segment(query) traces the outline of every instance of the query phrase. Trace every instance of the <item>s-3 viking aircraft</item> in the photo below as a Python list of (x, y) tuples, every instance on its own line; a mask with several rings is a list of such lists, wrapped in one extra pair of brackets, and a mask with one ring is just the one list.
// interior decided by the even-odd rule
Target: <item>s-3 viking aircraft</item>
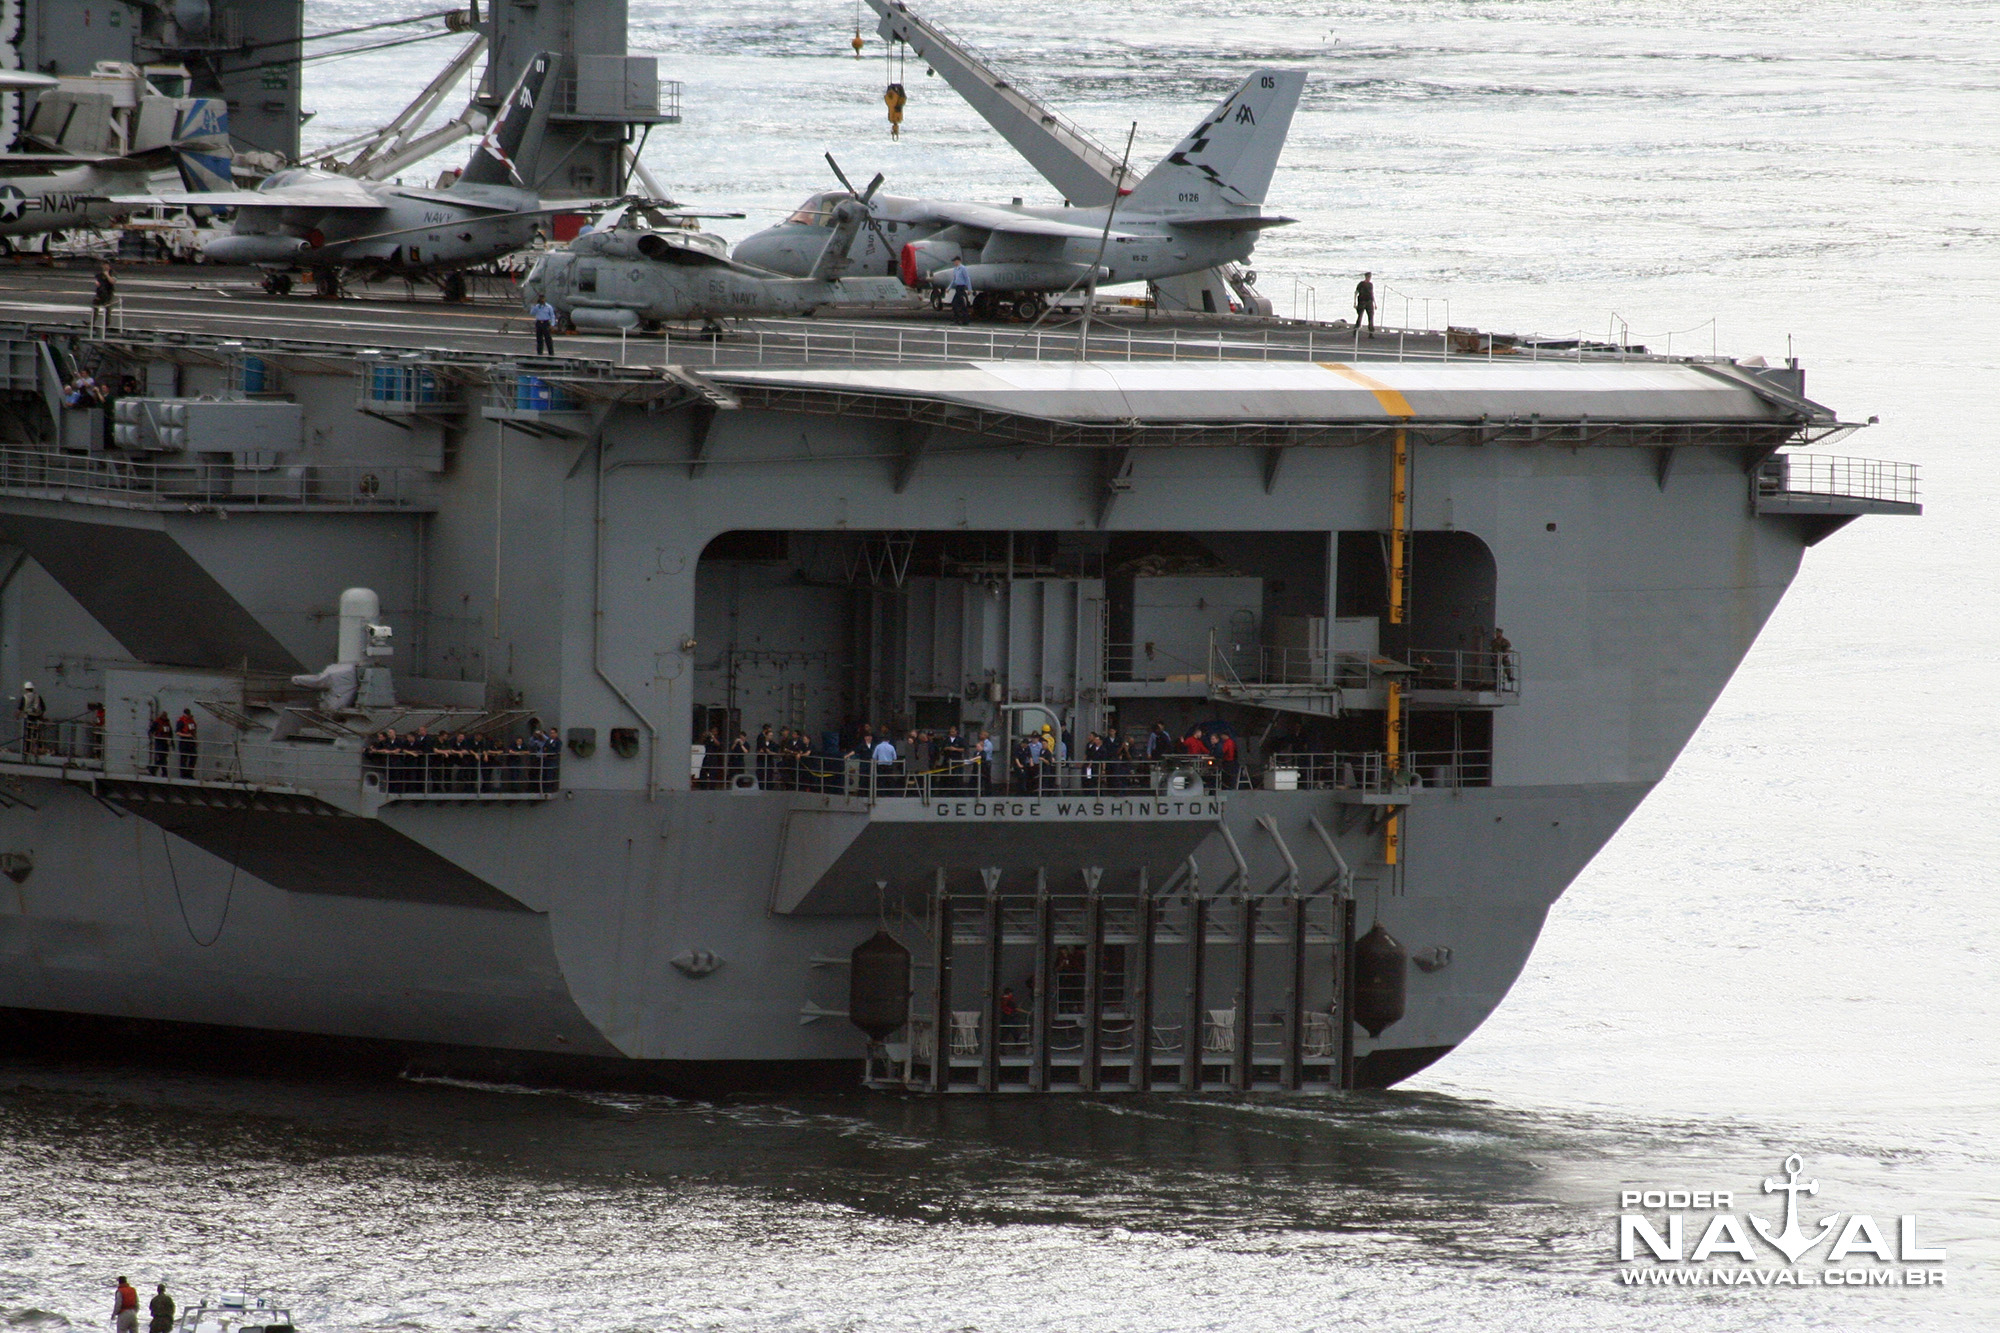
[[(850, 259), (859, 271), (897, 275), (909, 287), (940, 290), (962, 257), (976, 293), (975, 313), (990, 315), (1008, 309), (1030, 319), (1044, 307), (1044, 293), (1064, 291), (1092, 277), (1102, 285), (1165, 278), (1248, 260), (1260, 230), (1293, 220), (1264, 212), (1263, 203), (1305, 81), (1305, 70), (1256, 69), (1116, 204), (1075, 208), (1006, 206), (881, 195), (870, 200), (867, 226), (851, 243)], [(784, 222), (745, 238), (732, 253), (739, 262), (783, 273), (804, 273), (819, 259), (842, 204), (856, 198), (850, 190), (815, 194)]]
[(894, 277), (844, 277), (853, 238), (867, 221), (868, 207), (883, 179), (878, 173), (867, 189), (834, 205), (832, 230), (821, 232), (821, 248), (805, 277), (785, 276), (728, 259), (714, 235), (677, 229), (650, 230), (619, 225), (624, 212), (607, 216), (604, 225), (541, 257), (521, 284), (522, 300), (529, 306), (545, 298), (579, 330), (651, 329), (665, 323), (700, 318), (712, 324), (721, 317), (803, 315), (832, 306), (915, 305), (918, 297)]
[(122, 147), (112, 152), (91, 151), (57, 138), (49, 150), (8, 155), (0, 168), (0, 253), (12, 253), (14, 237), (51, 234), (69, 229), (109, 227), (140, 207), (115, 197), (147, 188), (154, 173), (176, 169), (186, 191), (231, 191), (231, 154), (226, 103), (216, 98), (175, 98), (157, 93), (134, 66), (112, 66), (113, 73), (68, 80), (26, 71), (0, 71), (0, 92), (38, 92), (49, 105), (46, 114), (38, 110), (36, 121), (61, 119), (58, 99), (72, 86), (96, 83), (136, 83), (142, 88), (143, 116), (136, 116), (136, 143), (121, 135)]
[(272, 270), (264, 286), (275, 296), (290, 291), (289, 268), (311, 273), (321, 296), (337, 294), (340, 271), (436, 281), (449, 301), (464, 299), (463, 270), (531, 244), (538, 221), (552, 214), (602, 207), (601, 200), (546, 204), (530, 184), (548, 112), (540, 93), (559, 56), (544, 52), (528, 63), (461, 175), (446, 189), (433, 189), (359, 179), (301, 166), (276, 172), (254, 190), (127, 197), (117, 202), (136, 204), (205, 205), (235, 209), (232, 231), (209, 240), (202, 252), (209, 263), (258, 265)]

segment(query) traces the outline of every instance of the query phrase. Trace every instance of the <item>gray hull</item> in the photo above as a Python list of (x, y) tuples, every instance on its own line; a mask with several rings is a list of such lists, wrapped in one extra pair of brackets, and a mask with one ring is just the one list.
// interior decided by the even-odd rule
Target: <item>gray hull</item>
[[(1211, 1038), (1220, 1087), (1393, 1083), (1460, 1043), (1500, 1002), (1526, 962), (1549, 907), (1663, 775), (1745, 655), (1813, 540), (1860, 512), (1898, 512), (1894, 496), (1826, 493), (1810, 504), (1765, 480), (1768, 455), (1832, 419), (1735, 371), (1710, 400), (1690, 367), (1605, 365), (1618, 401), (1577, 405), (1572, 372), (1520, 363), (1430, 389), (1375, 361), (1352, 401), (1269, 381), (1257, 403), (1165, 402), (1138, 380), (970, 402), (951, 368), (875, 369), (864, 355), (835, 371), (541, 367), (578, 399), (523, 403), (508, 363), (439, 349), (430, 400), (372, 398), (369, 358), (274, 343), (262, 351), (302, 418), (273, 461), (374, 476), (325, 503), (231, 486), (199, 504), (101, 446), (88, 485), (47, 470), (68, 415), (8, 446), (0, 531), (19, 553), (1, 599), (9, 679), (36, 678), (56, 718), (106, 702), (106, 734), (78, 746), (18, 737), (6, 756), (0, 846), (25, 872), (0, 881), (0, 1007), (581, 1058), (777, 1085), (871, 1053), (848, 1021), (850, 950), (885, 925), (915, 956), (913, 1029), (874, 1049), (877, 1082), (1007, 1087), (994, 983), (1050, 989), (1021, 1051), (1088, 1017), (1086, 1087), (1161, 1086), (1204, 1024), (1269, 1025), (1268, 1057)], [(1004, 729), (1021, 698), (1084, 730), (1222, 716), (1266, 789), (1123, 791), (1100, 770), (1051, 778), (1039, 797), (985, 798), (954, 779), (918, 789), (817, 791), (701, 785), (687, 758), (703, 717), (833, 726), (839, 713), (913, 725), (926, 709)], [(1116, 567), (1122, 545), (1189, 533), (1261, 597), (1255, 643), (1297, 608), (1343, 624), (1342, 599), (1378, 600), (1357, 534), (1388, 536), (1396, 434), (1407, 432), (1411, 605), (1396, 630), (1377, 613), (1377, 667), (1340, 682), (1230, 663), (1154, 670), (1166, 634)], [(347, 719), (357, 733), (420, 715), (545, 720), (573, 742), (549, 791), (415, 797), (389, 788), (347, 738), (258, 682), (333, 659), (333, 601), (364, 582), (397, 627), (399, 696)], [(1097, 935), (1057, 961), (1064, 924), (995, 960), (975, 923), (988, 897), (1094, 922), (1093, 893), (1117, 919), (1144, 898), (1210, 904), (1216, 952), (1203, 973), (1182, 936)], [(1286, 758), (1271, 735), (1351, 736), (1374, 725), (1392, 680), (1413, 736), (1451, 734), (1451, 756), (1407, 780)], [(1354, 1025), (1344, 902), (1362, 933), (1379, 921), (1409, 953), (1405, 1013), (1374, 1038)], [(90, 346), (146, 371), (160, 402), (232, 390), (211, 356), (137, 332)], [(894, 573), (896, 542), (1023, 532), (1046, 567)], [(1480, 650), (1498, 621), (1520, 655), (1507, 680), (1426, 682), (1427, 647)], [(201, 704), (200, 766), (149, 772), (143, 718)], [(965, 1027), (962, 1069), (918, 1071), (949, 1009)], [(1251, 961), (1227, 936), (1245, 899), (1266, 905)], [(730, 533), (788, 533), (787, 555), (710, 543)], [(939, 921), (967, 921), (938, 993)], [(1161, 1062), (1142, 1079), (1128, 1036), (1135, 1021)], [(1222, 652), (1202, 609), (1186, 632)], [(1055, 994), (1062, 967), (1079, 972), (1075, 1000)], [(418, 480), (390, 499), (392, 466)]]

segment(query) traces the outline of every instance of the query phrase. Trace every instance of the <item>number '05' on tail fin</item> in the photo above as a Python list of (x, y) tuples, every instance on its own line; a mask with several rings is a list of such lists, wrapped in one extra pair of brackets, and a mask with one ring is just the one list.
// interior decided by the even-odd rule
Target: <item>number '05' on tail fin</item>
[(1146, 212), (1169, 213), (1187, 211), (1212, 213), (1219, 208), (1262, 206), (1306, 78), (1305, 70), (1256, 69), (1138, 183), (1121, 207)]

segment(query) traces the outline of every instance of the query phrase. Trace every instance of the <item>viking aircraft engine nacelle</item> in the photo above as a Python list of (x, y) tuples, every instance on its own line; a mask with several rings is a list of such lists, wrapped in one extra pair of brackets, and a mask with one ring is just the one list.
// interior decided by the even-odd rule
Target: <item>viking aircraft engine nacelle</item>
[[(1080, 284), (1089, 276), (1090, 264), (1054, 261), (1019, 261), (994, 263), (970, 262), (965, 266), (974, 291), (1056, 291)], [(901, 252), (900, 275), (904, 285), (914, 288), (935, 288), (949, 285), (956, 260), (967, 248), (946, 242), (925, 241), (906, 244)], [(1097, 273), (1100, 282), (1109, 279), (1109, 269), (1099, 265)]]

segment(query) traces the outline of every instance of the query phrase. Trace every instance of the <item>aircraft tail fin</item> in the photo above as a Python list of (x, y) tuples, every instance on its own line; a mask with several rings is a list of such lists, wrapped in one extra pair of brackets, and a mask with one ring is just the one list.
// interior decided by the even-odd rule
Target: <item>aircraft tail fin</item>
[(546, 85), (562, 59), (559, 53), (543, 52), (529, 60), (473, 152), (457, 184), (497, 185), (533, 189), (536, 183), (536, 163), (548, 112), (544, 104)]
[(1217, 206), (1262, 206), (1306, 79), (1306, 70), (1262, 68), (1254, 71), (1134, 187), (1122, 206), (1161, 213), (1192, 211), (1213, 213)]
[(229, 191), (235, 188), (232, 171), (234, 154), (230, 136), (226, 101), (218, 98), (191, 98), (180, 112), (170, 143), (174, 163), (185, 189), (191, 192)]

